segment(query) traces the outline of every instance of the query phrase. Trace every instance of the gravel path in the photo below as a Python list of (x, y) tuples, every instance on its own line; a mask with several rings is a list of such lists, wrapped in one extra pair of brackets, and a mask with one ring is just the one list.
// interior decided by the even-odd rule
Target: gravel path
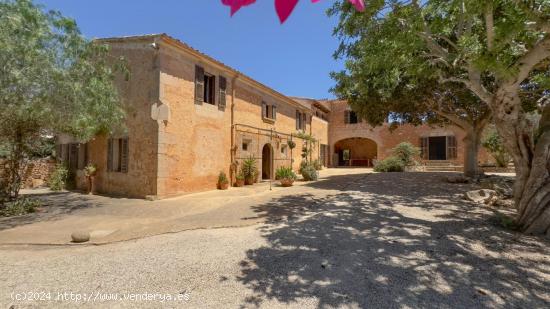
[[(440, 173), (407, 173), (403, 174), (373, 174), (332, 177), (326, 180), (311, 184), (307, 193), (280, 197), (261, 205), (254, 206), (254, 211), (265, 219), (266, 223), (248, 227), (198, 230), (150, 237), (140, 240), (102, 246), (62, 248), (22, 247), (0, 249), (0, 307), (83, 307), (224, 308), (254, 307), (277, 308), (317, 308), (321, 307), (376, 308), (550, 308), (550, 242), (539, 238), (523, 236), (498, 227), (491, 209), (466, 202), (460, 196), (470, 185), (442, 183)], [(36, 292), (32, 296), (46, 299), (18, 301), (11, 298), (30, 296), (24, 292)], [(107, 297), (127, 298), (123, 300), (103, 300)]]

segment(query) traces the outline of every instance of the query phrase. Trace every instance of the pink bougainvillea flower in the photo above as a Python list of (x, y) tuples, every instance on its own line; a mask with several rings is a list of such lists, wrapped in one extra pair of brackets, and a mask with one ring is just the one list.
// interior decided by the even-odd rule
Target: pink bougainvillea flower
[(284, 23), (286, 20), (290, 15), (294, 9), (298, 2), (298, 0), (275, 0), (275, 7), (276, 11), (281, 23)]
[[(299, 0), (275, 0), (275, 8), (281, 23), (284, 23), (290, 15), (296, 6)], [(252, 4), (256, 2), (256, 0), (222, 0), (222, 4), (226, 5), (231, 7), (231, 16), (237, 12), (241, 7), (246, 6)], [(364, 0), (347, 0), (359, 11), (364, 11), (365, 7)], [(312, 3), (316, 3), (321, 0), (311, 0)]]
[(228, 6), (230, 6), (231, 10), (231, 16), (233, 16), (241, 7), (246, 6), (247, 6), (256, 2), (256, 0), (222, 0), (222, 4)]
[(363, 12), (365, 9), (364, 1), (362, 0), (349, 0), (350, 3), (354, 5), (357, 11)]

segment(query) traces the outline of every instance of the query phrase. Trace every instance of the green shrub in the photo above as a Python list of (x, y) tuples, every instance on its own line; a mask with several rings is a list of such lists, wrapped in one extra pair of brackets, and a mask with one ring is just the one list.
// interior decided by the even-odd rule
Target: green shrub
[(405, 167), (405, 165), (403, 161), (399, 158), (395, 156), (392, 156), (378, 162), (374, 167), (374, 171), (379, 172), (403, 172)]
[(252, 156), (249, 157), (243, 160), (242, 167), (242, 171), (244, 178), (253, 179), (255, 178), (258, 173), (257, 164), (257, 160)]
[(490, 129), (482, 142), (482, 146), (487, 149), (489, 153), (494, 157), (497, 167), (507, 167), (511, 159), (511, 157), (506, 150), (503, 143), (502, 139), (495, 129)]
[(307, 161), (302, 161), (300, 167), (300, 173), (305, 181), (310, 181), (317, 180), (318, 178), (318, 172), (313, 164)]
[(236, 174), (235, 178), (238, 180), (244, 180), (245, 178), (244, 174), (243, 173), (242, 169)]
[(47, 182), (48, 185), (51, 190), (55, 191), (59, 191), (65, 189), (67, 184), (67, 180), (69, 173), (67, 168), (62, 164), (58, 164), (52, 174), (49, 178)]
[(408, 142), (402, 142), (392, 149), (393, 156), (399, 159), (403, 162), (404, 166), (410, 166), (414, 164), (415, 163), (414, 158), (420, 155), (420, 151), (418, 147), (416, 147), (410, 143)]
[(291, 167), (279, 167), (276, 171), (276, 179), (278, 180), (285, 179), (289, 179), (296, 180), (297, 177)]
[(506, 215), (499, 212), (497, 212), (493, 218), (492, 220), (496, 223), (496, 225), (508, 230), (516, 231), (520, 230), (520, 226), (518, 226), (515, 220), (511, 217)]
[(317, 159), (312, 162), (312, 163), (315, 169), (319, 171), (320, 170), (322, 170), (322, 166), (321, 162)]
[(35, 212), (37, 207), (41, 205), (40, 201), (33, 199), (26, 198), (22, 198), (11, 202), (6, 203), (4, 208), (0, 210), (0, 215), (8, 217), (13, 216), (17, 216)]
[(219, 174), (218, 179), (218, 184), (224, 184), (229, 183), (228, 179), (225, 173), (226, 172), (221, 171)]

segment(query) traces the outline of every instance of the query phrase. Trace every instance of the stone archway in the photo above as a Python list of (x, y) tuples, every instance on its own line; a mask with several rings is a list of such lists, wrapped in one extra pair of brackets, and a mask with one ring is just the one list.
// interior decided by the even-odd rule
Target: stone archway
[(351, 138), (346, 138), (339, 141), (334, 144), (334, 156), (333, 165), (343, 167), (349, 166), (350, 167), (372, 167), (378, 156), (378, 146), (376, 142), (368, 138), (353, 137)]
[(273, 149), (271, 145), (266, 143), (263, 147), (262, 152), (262, 179), (272, 179), (273, 177)]

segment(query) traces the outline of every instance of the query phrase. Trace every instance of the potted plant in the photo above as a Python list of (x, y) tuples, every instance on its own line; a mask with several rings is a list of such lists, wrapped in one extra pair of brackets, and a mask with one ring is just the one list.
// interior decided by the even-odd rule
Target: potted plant
[(297, 177), (291, 167), (279, 167), (276, 171), (276, 179), (280, 181), (282, 187), (288, 187), (292, 186)]
[(245, 181), (246, 186), (247, 185), (251, 185), (255, 182), (257, 175), (258, 177), (258, 172), (256, 163), (256, 159), (252, 156), (249, 157), (243, 160), (242, 167), (242, 171)]
[(288, 146), (291, 150), (295, 148), (296, 147), (296, 143), (292, 140), (288, 140), (287, 143)]
[(229, 186), (229, 182), (227, 177), (225, 173), (223, 171), (219, 173), (217, 185), (219, 190), (227, 190)]
[(242, 171), (242, 169), (236, 176), (235, 186), (238, 187), (243, 187), (245, 184), (245, 177)]
[(94, 164), (88, 163), (84, 168), (84, 173), (87, 180), (88, 185), (87, 188), (88, 194), (93, 194), (95, 193), (95, 189), (94, 180), (97, 173), (97, 166)]

